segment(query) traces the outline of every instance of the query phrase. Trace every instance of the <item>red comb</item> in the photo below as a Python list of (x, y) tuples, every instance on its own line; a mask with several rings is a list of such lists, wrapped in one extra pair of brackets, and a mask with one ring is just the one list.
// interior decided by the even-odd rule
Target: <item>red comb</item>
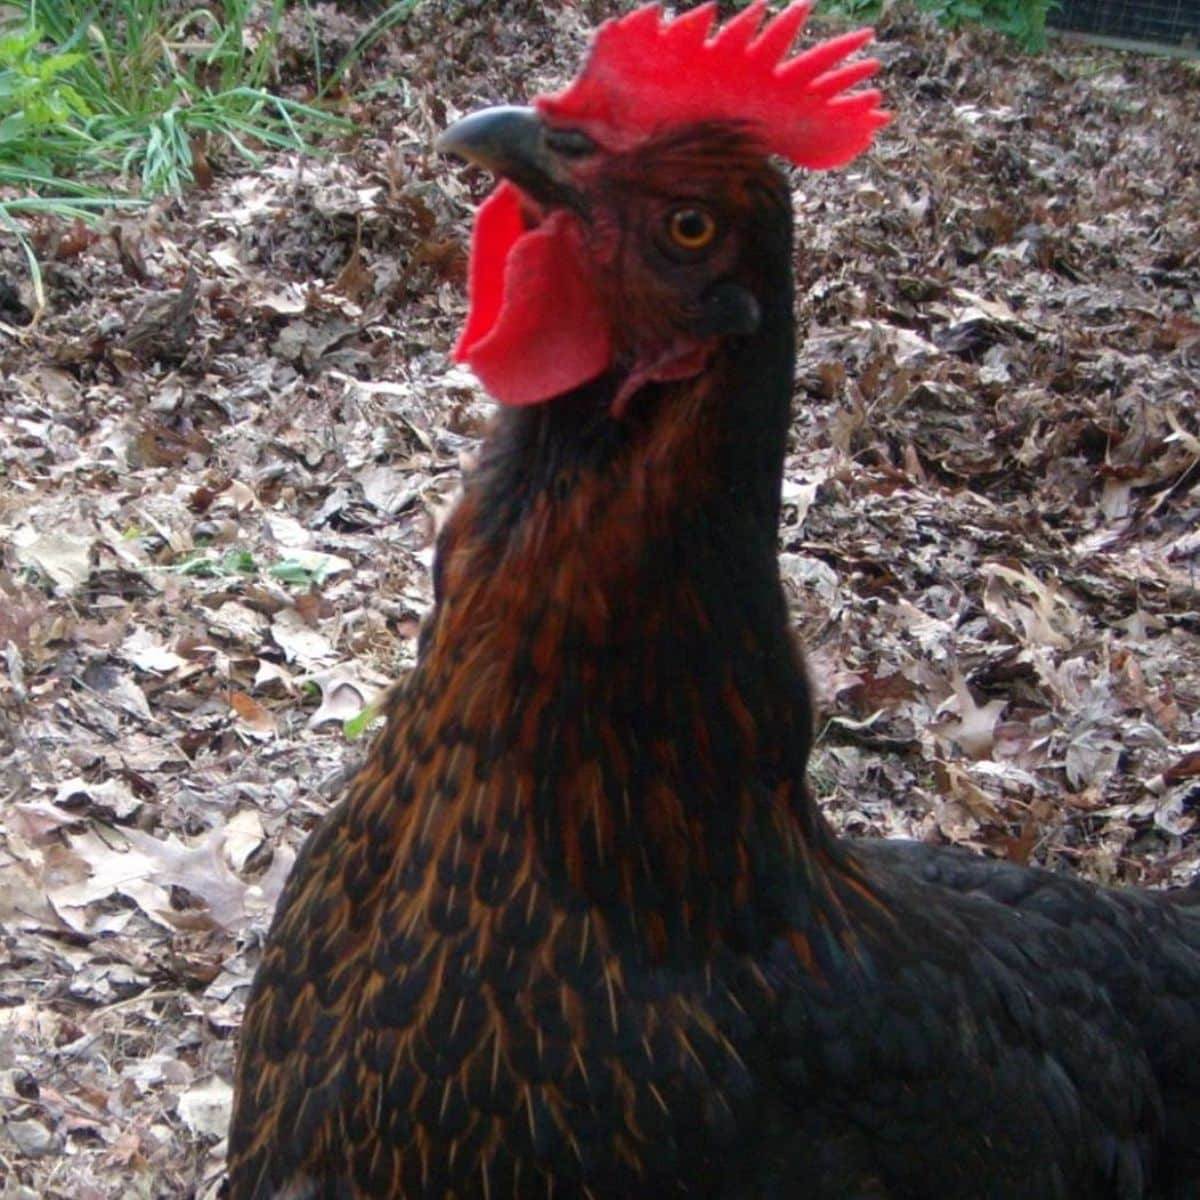
[(716, 6), (711, 2), (665, 22), (658, 4), (651, 4), (601, 26), (581, 75), (565, 91), (535, 99), (536, 108), (550, 120), (580, 128), (609, 150), (627, 150), (657, 131), (687, 122), (710, 120), (750, 121), (757, 126), (767, 148), (806, 168), (827, 168), (844, 164), (868, 146), (875, 131), (891, 118), (879, 108), (880, 93), (871, 90), (846, 94), (848, 88), (875, 72), (879, 63), (868, 59), (837, 65), (872, 38), (871, 29), (844, 34), (788, 59), (788, 52), (812, 9), (809, 0), (793, 3), (763, 25), (767, 0), (757, 0), (713, 34)]

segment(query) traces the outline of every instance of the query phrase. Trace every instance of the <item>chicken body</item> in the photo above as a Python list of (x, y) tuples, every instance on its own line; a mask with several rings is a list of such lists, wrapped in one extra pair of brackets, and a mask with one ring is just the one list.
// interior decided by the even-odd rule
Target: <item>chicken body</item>
[[(746, 129), (716, 124), (671, 131), (625, 156), (551, 139), (520, 178), (531, 229), (567, 210), (583, 231), (614, 342), (609, 370), (549, 402), (505, 411), (438, 542), (435, 604), (414, 674), (389, 700), (387, 726), (347, 796), (305, 846), (278, 909), (246, 1014), (230, 1143), (230, 1200), (385, 1200), (389, 1198), (758, 1197), (1048, 1200), (1200, 1196), (1200, 894), (1123, 894), (912, 845), (845, 844), (826, 829), (805, 787), (813, 718), (807, 677), (792, 645), (775, 550), (793, 364), (792, 233), (788, 188)], [(699, 211), (717, 231), (699, 242)]]

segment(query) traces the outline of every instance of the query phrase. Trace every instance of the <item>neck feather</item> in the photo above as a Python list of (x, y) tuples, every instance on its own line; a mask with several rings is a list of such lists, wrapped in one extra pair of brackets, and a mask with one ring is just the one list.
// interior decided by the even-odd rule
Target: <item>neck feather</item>
[(441, 540), (436, 572), (439, 606), (427, 633), (416, 688), (440, 699), (422, 718), (420, 741), (435, 741), (429, 722), (472, 732), (475, 772), (518, 781), (500, 804), (531, 839), (541, 868), (557, 889), (599, 907), (658, 954), (714, 936), (755, 944), (787, 928), (806, 927), (839, 853), (804, 790), (812, 721), (808, 684), (790, 633), (777, 564), (776, 529), (792, 362), (789, 314), (772, 333), (782, 346), (756, 339), (726, 353), (700, 379), (648, 389), (620, 422), (606, 415), (614, 382), (603, 380), (538, 410), (506, 413)]
[(686, 957), (717, 941), (750, 949), (786, 935), (817, 971), (843, 955), (850, 925), (844, 912), (863, 889), (854, 868), (825, 827), (805, 790), (812, 721), (809, 687), (788, 626), (775, 549), (794, 354), (787, 254), (774, 255), (780, 275), (756, 336), (727, 344), (700, 377), (643, 389), (619, 420), (609, 415), (619, 380), (607, 377), (538, 408), (505, 411), (438, 543), (435, 614), (423, 633), (420, 663), (391, 713), (382, 780), (403, 809), (400, 851), (413, 876), (413, 893), (433, 896), (435, 925), (450, 931), (469, 919), (466, 898), (548, 885), (562, 907), (583, 906), (601, 916), (610, 936), (657, 960)]

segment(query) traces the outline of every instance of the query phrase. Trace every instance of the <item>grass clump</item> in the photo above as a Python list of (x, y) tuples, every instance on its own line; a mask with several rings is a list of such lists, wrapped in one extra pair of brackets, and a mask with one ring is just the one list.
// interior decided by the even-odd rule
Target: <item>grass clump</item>
[(258, 161), (257, 150), (269, 147), (307, 149), (321, 134), (345, 123), (321, 108), (276, 96), (266, 86), (284, 0), (272, 0), (261, 24), (253, 24), (250, 0), (223, 0), (219, 8), (200, 5), (183, 10), (169, 0), (22, 0), (5, 10), (18, 15), (0, 35), (0, 185), (23, 187), (44, 196), (55, 191), (78, 196), (81, 186), (101, 179), (112, 192), (114, 176), (143, 197), (180, 191), (193, 181), (198, 146), (215, 143), (229, 148), (253, 165)]
[[(1026, 51), (1039, 51), (1046, 46), (1046, 22), (1049, 11), (1057, 5), (1057, 0), (914, 0), (916, 9), (933, 14), (943, 26), (951, 29), (974, 26), (983, 26), (997, 30), (1014, 38)], [(886, 0), (827, 0), (822, 10), (838, 13), (854, 20), (877, 20), (887, 5)]]
[(409, 16), (419, 0), (401, 0), (381, 12), (341, 64), (322, 64), (314, 34), (312, 102), (281, 97), (271, 90), (281, 24), (288, 10), (307, 9), (307, 0), (20, 0), (0, 4), (0, 233), (14, 236), (27, 258), (40, 310), (43, 300), (37, 263), (23, 220), (36, 213), (89, 220), (100, 208), (139, 204), (156, 195), (182, 192), (195, 181), (199, 165), (213, 155), (233, 155), (254, 169), (262, 152), (275, 148), (312, 152), (326, 137), (352, 128), (325, 100), (325, 94), (384, 31)]

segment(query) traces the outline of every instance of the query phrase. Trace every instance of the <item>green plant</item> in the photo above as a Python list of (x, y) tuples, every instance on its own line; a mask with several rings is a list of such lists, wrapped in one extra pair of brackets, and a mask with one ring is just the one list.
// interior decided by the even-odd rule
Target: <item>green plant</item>
[(268, 568), (268, 575), (290, 586), (307, 587), (323, 583), (329, 576), (332, 559), (328, 556), (323, 557), (311, 555), (304, 562), (294, 558), (283, 559)]
[[(325, 136), (351, 128), (318, 97), (310, 104), (274, 96), (269, 88), (280, 26), (287, 0), (223, 0), (186, 6), (175, 0), (11, 0), (0, 7), (0, 231), (14, 235), (29, 265), (39, 308), (44, 306), (40, 274), (23, 219), (34, 213), (87, 218), (112, 205), (135, 205), (158, 193), (179, 193), (192, 183), (198, 154), (229, 153), (256, 167), (269, 149), (313, 150)], [(363, 54), (374, 36), (411, 13), (416, 0), (391, 5), (357, 42), (351, 56)], [(322, 84), (320, 63), (313, 65)]]
[(311, 149), (315, 138), (348, 124), (319, 107), (273, 96), (266, 86), (284, 0), (271, 0), (261, 29), (251, 27), (252, 7), (248, 0), (224, 0), (219, 19), (213, 8), (198, 6), (181, 13), (167, 0), (113, 0), (102, 5), (86, 0), (26, 0), (16, 6), (26, 21), (14, 44), (28, 57), (34, 56), (36, 69), (4, 73), (14, 78), (39, 80), (50, 70), (46, 85), (56, 103), (45, 107), (36, 146), (29, 138), (0, 143), (0, 162), (49, 165), (74, 178), (113, 173), (137, 179), (139, 193), (179, 192), (192, 181), (195, 146), (204, 141), (225, 146), (255, 166), (260, 148)]
[(0, 38), (0, 146), (91, 115), (91, 110), (76, 88), (60, 77), (82, 61), (84, 56), (78, 53), (45, 54), (38, 50), (39, 34), (35, 28), (14, 31)]
[(835, 13), (855, 21), (865, 20), (872, 21), (878, 19), (883, 9), (883, 0), (828, 0), (820, 6), (819, 11), (823, 13)]
[(362, 737), (368, 730), (372, 723), (383, 715), (381, 702), (374, 702), (365, 706), (359, 713), (343, 722), (343, 733), (348, 740), (353, 741)]
[(321, 106), (275, 97), (267, 87), (284, 0), (271, 0), (262, 28), (251, 27), (251, 0), (223, 0), (220, 19), (213, 8), (198, 6), (180, 14), (168, 0), (21, 0), (3, 11), (17, 13), (18, 21), (0, 30), (0, 185), (24, 193), (15, 197), (0, 192), (0, 212), (11, 219), (17, 211), (27, 211), (30, 193), (48, 201), (42, 208), (74, 216), (93, 207), (77, 200), (126, 199), (182, 190), (192, 182), (197, 146), (225, 147), (255, 166), (262, 150), (272, 148), (310, 150), (325, 133), (348, 129), (350, 124)]
[(1026, 50), (1039, 50), (1045, 47), (1046, 18), (1055, 0), (918, 0), (918, 5), (922, 10), (933, 13), (941, 23), (951, 28), (983, 24), (1015, 38)]
[(230, 549), (221, 554), (212, 551), (198, 550), (189, 554), (183, 561), (165, 569), (184, 576), (206, 578), (227, 578), (241, 576), (256, 576), (259, 572), (259, 567), (251, 551), (242, 549)]
[[(941, 24), (949, 28), (984, 26), (995, 29), (1012, 37), (1026, 50), (1035, 51), (1044, 48), (1046, 41), (1046, 19), (1049, 11), (1057, 5), (1057, 0), (913, 0), (919, 10), (934, 15)], [(885, 8), (884, 0), (828, 0), (822, 9), (856, 21), (877, 19)]]

